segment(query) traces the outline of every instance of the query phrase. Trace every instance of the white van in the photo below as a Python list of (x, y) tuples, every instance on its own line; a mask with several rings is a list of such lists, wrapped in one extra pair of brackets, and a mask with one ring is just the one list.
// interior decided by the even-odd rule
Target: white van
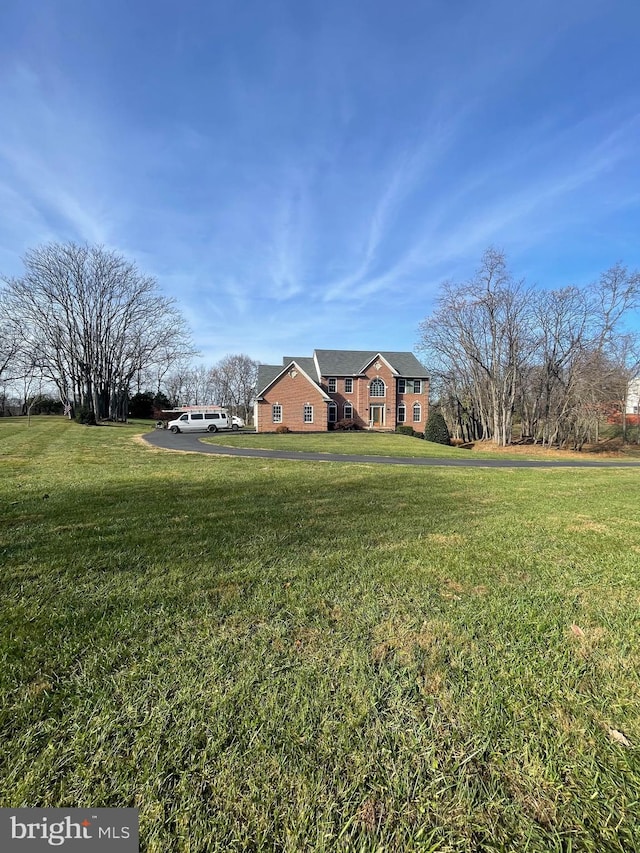
[(215, 432), (230, 429), (237, 430), (238, 426), (232, 422), (226, 411), (220, 410), (215, 411), (207, 410), (191, 411), (183, 413), (178, 419), (169, 422), (168, 427), (173, 433), (203, 431)]

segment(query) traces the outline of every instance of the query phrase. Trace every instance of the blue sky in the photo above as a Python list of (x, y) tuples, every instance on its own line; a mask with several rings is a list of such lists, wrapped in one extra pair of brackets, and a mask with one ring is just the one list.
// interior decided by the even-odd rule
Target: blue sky
[(4, 0), (0, 6), (0, 272), (19, 275), (24, 250), (48, 240), (99, 242), (136, 260), (183, 309), (207, 364), (228, 353), (245, 352), (262, 362), (279, 361), (283, 353), (309, 354), (313, 348), (414, 349), (418, 323), (430, 312), (441, 280), (469, 278), (489, 244), (505, 249), (513, 272), (542, 287), (587, 283), (618, 260), (640, 268), (640, 4), (635, 0), (538, 0), (534, 3), (409, 0), (199, 0)]

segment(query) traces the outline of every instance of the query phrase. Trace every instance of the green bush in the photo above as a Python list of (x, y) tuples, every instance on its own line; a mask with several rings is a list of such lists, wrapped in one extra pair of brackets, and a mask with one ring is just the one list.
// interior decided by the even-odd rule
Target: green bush
[(449, 431), (444, 418), (440, 410), (436, 409), (432, 409), (429, 414), (425, 429), (424, 436), (425, 440), (445, 445), (450, 445), (451, 441)]
[(411, 436), (418, 435), (414, 430), (412, 426), (404, 424), (397, 425), (395, 432), (400, 434), (405, 435)]
[(96, 425), (96, 420), (95, 413), (88, 406), (77, 406), (75, 410), (74, 418), (77, 423), (88, 425)]

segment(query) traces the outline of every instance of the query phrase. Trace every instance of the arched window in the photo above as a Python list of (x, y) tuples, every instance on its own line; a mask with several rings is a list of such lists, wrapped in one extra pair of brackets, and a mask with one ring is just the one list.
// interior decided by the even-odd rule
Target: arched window
[(420, 403), (415, 403), (413, 406), (413, 422), (416, 423), (422, 421), (422, 412)]
[(353, 419), (353, 406), (349, 403), (345, 403), (343, 409), (343, 417), (346, 419)]
[(335, 423), (337, 420), (337, 405), (333, 402), (328, 404), (328, 423)]
[(385, 388), (385, 384), (382, 379), (376, 377), (370, 384), (370, 397), (384, 397), (386, 389)]
[(403, 403), (398, 406), (397, 419), (398, 423), (404, 423), (406, 420), (406, 407), (404, 403)]

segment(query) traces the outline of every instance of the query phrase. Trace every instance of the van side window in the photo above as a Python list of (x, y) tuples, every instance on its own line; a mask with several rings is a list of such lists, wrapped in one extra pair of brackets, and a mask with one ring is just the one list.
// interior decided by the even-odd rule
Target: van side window
[(187, 421), (188, 419), (188, 414), (184, 414), (178, 419), (181, 421)]
[(205, 420), (211, 420), (218, 417), (218, 415), (213, 413), (205, 413), (204, 416)]
[(191, 415), (191, 419), (194, 420), (203, 420), (203, 414), (201, 413), (192, 413)]

